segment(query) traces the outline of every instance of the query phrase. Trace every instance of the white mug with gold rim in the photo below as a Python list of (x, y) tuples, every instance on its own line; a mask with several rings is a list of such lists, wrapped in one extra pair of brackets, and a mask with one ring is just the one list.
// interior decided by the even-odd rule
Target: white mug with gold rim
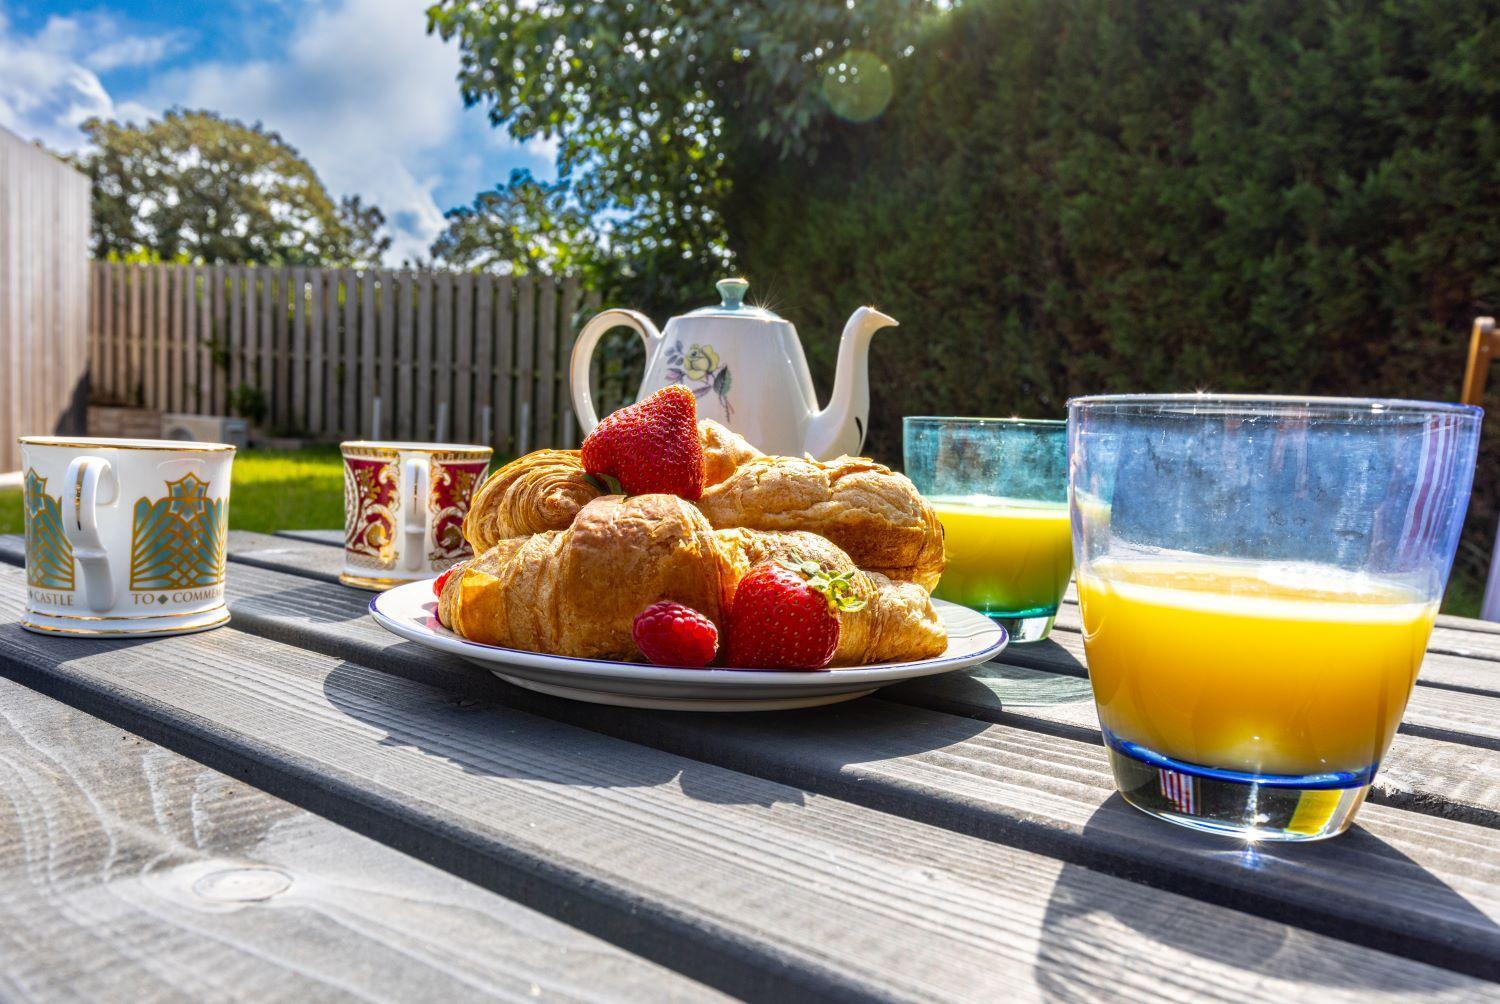
[(378, 441), (351, 441), (340, 444), (344, 462), (346, 531), (341, 583), (358, 588), (378, 590), (436, 575), (472, 554), (460, 530), (473, 495), (484, 478), (493, 451), (488, 447), (457, 444)]
[(235, 450), (232, 445), (161, 440), (29, 436), (20, 438), (24, 494), (27, 596), (21, 627), (37, 632), (108, 637), (151, 636), (201, 631), (228, 621), (224, 591), (230, 473)]

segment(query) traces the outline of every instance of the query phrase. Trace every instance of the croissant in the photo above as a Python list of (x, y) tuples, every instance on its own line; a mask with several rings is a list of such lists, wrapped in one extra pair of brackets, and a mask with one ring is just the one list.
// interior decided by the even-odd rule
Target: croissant
[[(607, 493), (603, 485), (584, 471), (579, 450), (541, 449), (517, 459), (494, 472), (475, 493), (463, 525), (463, 535), (476, 554), (486, 551), (500, 540), (570, 527), (579, 510), (588, 502)], [(762, 454), (741, 437), (713, 420), (701, 420), (698, 427), (705, 458), (705, 485), (715, 484), (728, 476), (741, 464)]]
[(706, 490), (697, 505), (716, 528), (741, 527), (763, 530), (807, 530), (827, 538), (848, 554), (858, 567), (896, 580), (914, 582), (929, 592), (936, 586), (944, 566), (943, 530), (935, 512), (907, 478), (871, 460), (846, 456), (827, 462), (796, 458), (762, 456), (741, 464), (727, 479)]
[(696, 508), (673, 495), (647, 495), (628, 498), (607, 495), (584, 505), (569, 529), (502, 540), (448, 579), (439, 603), (439, 621), (466, 638), (483, 643), (567, 656), (612, 659), (639, 659), (630, 629), (638, 612), (658, 600), (673, 600), (697, 609), (719, 625), (740, 578), (755, 564), (777, 558), (817, 561), (832, 571), (851, 571), (854, 593), (867, 602), (862, 611), (841, 613), (841, 638), (833, 666), (926, 658), (944, 651), (946, 633), (924, 590), (912, 584), (893, 582), (883, 575), (858, 572), (849, 556), (825, 539), (809, 533), (764, 533), (740, 529), (715, 531)]
[(473, 497), (463, 524), (463, 535), (476, 553), (482, 553), (501, 540), (569, 527), (584, 504), (606, 493), (603, 485), (587, 476), (577, 451), (544, 449), (530, 453), (503, 466), (486, 480)]

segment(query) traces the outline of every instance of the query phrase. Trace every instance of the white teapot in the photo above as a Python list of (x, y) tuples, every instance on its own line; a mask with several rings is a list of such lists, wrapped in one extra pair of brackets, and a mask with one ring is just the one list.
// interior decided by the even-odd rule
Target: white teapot
[(607, 309), (590, 320), (580, 332), (572, 352), (570, 378), (574, 411), (585, 436), (599, 423), (589, 389), (590, 360), (602, 334), (619, 325), (635, 330), (645, 342), (647, 362), (637, 401), (668, 385), (682, 384), (697, 394), (699, 418), (710, 418), (726, 425), (766, 453), (824, 459), (861, 452), (869, 413), (868, 350), (874, 331), (899, 323), (871, 307), (860, 307), (849, 317), (842, 334), (833, 389), (828, 406), (820, 411), (805, 355), (793, 324), (767, 310), (742, 303), (749, 283), (743, 279), (722, 279), (716, 284), (723, 303), (671, 318), (662, 332), (639, 311)]

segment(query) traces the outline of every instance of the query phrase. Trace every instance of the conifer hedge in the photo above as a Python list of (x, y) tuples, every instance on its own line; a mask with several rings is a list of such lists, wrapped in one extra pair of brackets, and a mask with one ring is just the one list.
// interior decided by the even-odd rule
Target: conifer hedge
[[(902, 414), (1062, 416), (1068, 396), (1087, 392), (1216, 390), (1455, 399), (1461, 379), (1469, 325), (1475, 314), (1500, 312), (1500, 0), (968, 0), (897, 66), (893, 102), (872, 124), (837, 123), (821, 139), (809, 164), (738, 149), (727, 229), (751, 287), (798, 324), (823, 389), (829, 387), (839, 328), (855, 305), (872, 302), (903, 322), (874, 341), (871, 451), (899, 462)], [(1461, 560), (1471, 578), (1487, 559), (1494, 535), (1500, 455), (1491, 421)]]

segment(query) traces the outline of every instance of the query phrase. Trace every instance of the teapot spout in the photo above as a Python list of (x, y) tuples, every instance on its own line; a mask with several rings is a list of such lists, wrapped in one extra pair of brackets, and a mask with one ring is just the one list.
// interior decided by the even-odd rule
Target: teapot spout
[(856, 310), (849, 318), (842, 333), (833, 390), (827, 406), (814, 416), (808, 428), (804, 449), (816, 459), (828, 459), (847, 454), (856, 455), (861, 451), (868, 425), (869, 405), (868, 358), (870, 342), (875, 332), (886, 327), (899, 325), (896, 320), (871, 307), (865, 306)]

